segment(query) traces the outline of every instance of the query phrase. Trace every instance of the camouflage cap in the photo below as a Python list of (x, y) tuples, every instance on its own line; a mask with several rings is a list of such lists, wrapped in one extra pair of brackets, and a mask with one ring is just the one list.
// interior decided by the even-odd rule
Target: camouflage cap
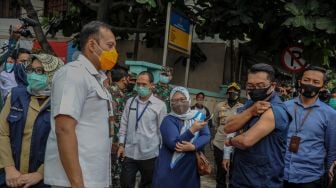
[(131, 79), (136, 79), (137, 78), (137, 74), (133, 72), (130, 72), (129, 70), (128, 75), (130, 78)]
[(173, 73), (173, 68), (166, 66), (162, 66), (161, 71), (161, 75), (163, 73), (168, 75), (172, 75)]
[(231, 88), (233, 88), (238, 91), (242, 90), (241, 89), (239, 85), (235, 82), (231, 82), (233, 83), (230, 83), (227, 89), (228, 90)]

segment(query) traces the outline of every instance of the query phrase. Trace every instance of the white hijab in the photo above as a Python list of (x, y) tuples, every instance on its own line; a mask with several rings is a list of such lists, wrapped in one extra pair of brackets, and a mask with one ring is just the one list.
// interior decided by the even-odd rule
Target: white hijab
[[(184, 124), (180, 132), (180, 136), (181, 135), (187, 131), (193, 124), (196, 121), (204, 120), (204, 115), (196, 110), (191, 110), (190, 107), (186, 113), (180, 115), (173, 112), (173, 110), (168, 114), (183, 120)], [(185, 96), (189, 102), (189, 107), (191, 103), (191, 101), (190, 96), (188, 91), (186, 88), (182, 87), (176, 87), (171, 91), (170, 95), (170, 99), (171, 101), (175, 93), (179, 92)], [(177, 152), (175, 151), (172, 157), (170, 167), (172, 170), (176, 165), (176, 163), (186, 154), (183, 152)], [(198, 132), (196, 132), (190, 142), (193, 142), (198, 136)]]
[[(194, 118), (197, 112), (197, 110), (192, 110), (191, 111), (190, 106), (186, 113), (180, 115), (175, 113), (173, 110), (168, 114), (171, 115), (180, 119), (186, 121), (190, 120)], [(170, 102), (177, 91), (178, 92), (184, 95), (189, 102), (189, 107), (191, 104), (191, 99), (188, 90), (186, 88), (178, 86), (180, 87), (174, 87), (170, 94)], [(171, 106), (171, 103), (170, 104)]]

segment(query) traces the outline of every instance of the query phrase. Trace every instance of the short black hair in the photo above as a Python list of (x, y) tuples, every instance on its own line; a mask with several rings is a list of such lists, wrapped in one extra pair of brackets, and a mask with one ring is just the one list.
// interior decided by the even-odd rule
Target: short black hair
[(268, 77), (267, 77), (272, 83), (275, 79), (275, 71), (272, 66), (264, 63), (259, 63), (254, 65), (249, 69), (248, 73), (250, 74), (250, 73), (254, 74), (260, 72), (264, 72), (268, 74)]
[(11, 57), (16, 60), (17, 60), (20, 55), (24, 53), (31, 54), (31, 53), (28, 49), (22, 48), (17, 48), (19, 49), (15, 49), (10, 55), (10, 57)]
[(120, 68), (116, 69), (112, 69), (111, 72), (112, 81), (114, 82), (118, 82), (119, 81), (123, 78), (128, 76), (127, 72), (124, 70)]
[(153, 83), (154, 81), (154, 77), (152, 73), (148, 71), (144, 71), (140, 72), (137, 76), (137, 78), (141, 75), (147, 75), (149, 78), (150, 83)]
[(205, 98), (205, 94), (202, 92), (200, 92), (196, 94), (196, 98), (197, 97), (201, 95), (204, 99)]
[(322, 73), (323, 75), (323, 83), (325, 84), (327, 81), (327, 76), (326, 72), (327, 73), (326, 69), (323, 68), (318, 66), (310, 66), (308, 67), (302, 72), (301, 79), (302, 77), (303, 76), (305, 72), (310, 71), (317, 71)]
[(100, 30), (101, 28), (105, 28), (111, 30), (110, 26), (107, 24), (103, 22), (97, 21), (92, 21), (88, 23), (82, 28), (82, 29), (80, 33), (80, 49), (83, 50), (85, 46), (88, 41), (89, 38), (92, 37), (96, 40), (99, 41), (100, 37)]

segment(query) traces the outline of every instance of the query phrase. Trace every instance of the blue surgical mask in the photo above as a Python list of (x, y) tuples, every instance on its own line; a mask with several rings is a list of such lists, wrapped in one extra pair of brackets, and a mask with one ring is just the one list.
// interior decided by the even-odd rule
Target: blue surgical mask
[(161, 75), (160, 78), (160, 82), (164, 84), (168, 84), (170, 80), (168, 76), (165, 76)]
[(336, 110), (336, 98), (331, 98), (329, 101), (329, 105), (334, 109)]
[(48, 86), (48, 76), (45, 74), (36, 74), (34, 71), (33, 73), (27, 74), (28, 88), (33, 91), (40, 91), (44, 89)]
[(6, 63), (5, 66), (5, 71), (8, 72), (12, 71), (14, 66), (14, 64), (12, 63)]
[(149, 88), (147, 87), (140, 86), (136, 86), (135, 88), (137, 92), (140, 97), (144, 97), (149, 96), (150, 92)]

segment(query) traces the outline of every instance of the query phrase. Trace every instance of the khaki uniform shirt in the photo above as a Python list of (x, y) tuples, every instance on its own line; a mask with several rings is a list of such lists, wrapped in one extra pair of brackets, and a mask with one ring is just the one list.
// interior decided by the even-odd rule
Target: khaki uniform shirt
[(218, 149), (223, 150), (224, 146), (225, 138), (226, 140), (226, 135), (224, 131), (224, 125), (227, 120), (232, 116), (236, 114), (237, 109), (243, 106), (244, 105), (238, 102), (234, 107), (233, 105), (232, 109), (228, 104), (227, 102), (221, 102), (216, 105), (214, 113), (214, 117), (213, 120), (216, 131), (215, 138), (213, 139), (213, 143)]
[[(40, 107), (37, 97), (31, 95), (31, 100), (29, 104), (27, 115), (22, 141), (22, 145), (20, 161), (20, 168), (16, 170), (18, 170), (22, 173), (28, 173), (29, 165), (30, 147), (33, 130), (34, 123), (40, 111), (42, 110), (49, 100), (48, 98)], [(7, 98), (6, 103), (0, 115), (0, 146), (1, 144), (0, 151), (0, 168), (11, 166), (15, 166), (14, 161), (12, 155), (10, 140), (9, 125), (7, 121), (7, 117), (10, 111), (10, 100), (11, 96), (9, 95)], [(44, 173), (44, 166), (43, 164), (38, 168), (37, 172), (43, 175)]]

